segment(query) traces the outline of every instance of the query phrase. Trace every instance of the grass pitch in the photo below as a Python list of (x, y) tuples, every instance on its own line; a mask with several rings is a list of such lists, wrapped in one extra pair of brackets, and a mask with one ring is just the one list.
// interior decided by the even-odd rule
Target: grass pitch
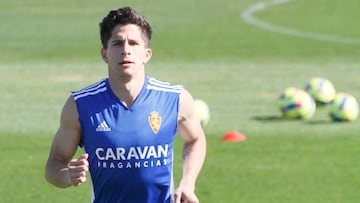
[[(198, 180), (197, 193), (201, 202), (294, 203), (345, 203), (359, 202), (360, 177), (359, 170), (359, 120), (351, 123), (332, 123), (329, 119), (325, 108), (319, 108), (310, 121), (290, 121), (281, 119), (277, 104), (277, 96), (288, 86), (302, 87), (311, 76), (323, 76), (331, 80), (338, 91), (348, 91), (360, 100), (360, 84), (357, 78), (360, 74), (359, 45), (336, 43), (290, 36), (272, 32), (245, 23), (241, 18), (241, 13), (250, 6), (261, 1), (203, 1), (166, 1), (162, 0), (150, 2), (124, 1), (112, 1), (100, 2), (91, 0), (85, 3), (66, 0), (61, 2), (32, 0), (28, 1), (0, 1), (0, 18), (3, 22), (0, 32), (1, 47), (0, 52), (0, 91), (1, 95), (0, 110), (0, 147), (1, 151), (0, 194), (3, 202), (90, 202), (90, 182), (76, 188), (58, 189), (46, 183), (43, 173), (53, 134), (58, 126), (60, 110), (69, 93), (106, 76), (106, 68), (99, 55), (100, 43), (97, 24), (109, 9), (127, 5), (134, 6), (151, 20), (154, 28), (154, 39), (152, 43), (154, 55), (147, 67), (148, 74), (162, 80), (182, 84), (196, 97), (207, 101), (211, 111), (211, 121), (205, 129), (208, 142), (207, 160)], [(360, 17), (357, 9), (360, 5), (357, 0), (336, 1), (332, 0), (294, 1), (269, 7), (253, 14), (255, 18), (280, 26), (315, 33), (321, 33), (347, 38), (360, 38), (360, 29), (355, 20)], [(247, 135), (247, 141), (240, 143), (225, 143), (220, 141), (221, 136), (229, 130), (237, 130)], [(178, 181), (181, 173), (180, 157), (181, 142), (176, 139), (176, 153), (175, 177)]]

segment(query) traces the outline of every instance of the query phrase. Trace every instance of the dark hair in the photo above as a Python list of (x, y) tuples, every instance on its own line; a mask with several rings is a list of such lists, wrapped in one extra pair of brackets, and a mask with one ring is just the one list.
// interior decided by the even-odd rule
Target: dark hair
[(109, 39), (110, 39), (113, 29), (118, 25), (122, 25), (133, 24), (139, 26), (140, 29), (144, 38), (145, 44), (148, 48), (150, 45), (150, 43), (152, 35), (152, 30), (149, 21), (143, 16), (136, 12), (133, 8), (129, 7), (125, 7), (115, 10), (111, 10), (106, 17), (103, 18), (102, 23), (101, 21), (99, 25), (100, 27), (100, 35), (103, 48), (107, 48), (107, 44)]

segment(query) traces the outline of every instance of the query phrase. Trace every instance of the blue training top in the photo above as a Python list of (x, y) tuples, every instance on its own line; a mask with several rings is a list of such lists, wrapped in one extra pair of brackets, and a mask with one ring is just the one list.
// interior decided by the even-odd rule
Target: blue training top
[(131, 108), (127, 108), (112, 91), (107, 78), (72, 94), (77, 106), (82, 132), (82, 138), (80, 146), (89, 154), (89, 168), (93, 190), (93, 203), (163, 203), (172, 201), (174, 188), (173, 183), (173, 142), (176, 134), (179, 105), (179, 95), (183, 88), (179, 85), (173, 86), (149, 77), (145, 77), (145, 83), (140, 93)]

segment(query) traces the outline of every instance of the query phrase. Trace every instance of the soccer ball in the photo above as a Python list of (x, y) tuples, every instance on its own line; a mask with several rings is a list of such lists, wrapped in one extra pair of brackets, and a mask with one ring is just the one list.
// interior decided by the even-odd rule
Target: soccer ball
[(316, 103), (323, 106), (324, 105), (328, 104), (334, 99), (336, 92), (334, 86), (331, 81), (325, 78), (319, 77), (313, 77), (315, 78), (311, 78), (305, 86), (305, 91), (309, 93), (314, 99)]
[(357, 101), (355, 97), (348, 93), (345, 93), (341, 92), (343, 93), (337, 93), (334, 99), (330, 105), (329, 106), (329, 114), (330, 118), (334, 121), (351, 121), (356, 120), (359, 114), (359, 106)]
[(208, 123), (210, 119), (210, 111), (208, 106), (204, 101), (199, 99), (195, 99), (194, 102), (194, 107), (195, 113), (198, 117), (202, 126), (205, 127)]
[(279, 103), (280, 109), (284, 117), (291, 119), (302, 119), (306, 120), (311, 118), (314, 114), (316, 107), (315, 101), (314, 100), (308, 93), (303, 90), (299, 88), (293, 87), (289, 87), (284, 90), (284, 92), (280, 95), (279, 99)]

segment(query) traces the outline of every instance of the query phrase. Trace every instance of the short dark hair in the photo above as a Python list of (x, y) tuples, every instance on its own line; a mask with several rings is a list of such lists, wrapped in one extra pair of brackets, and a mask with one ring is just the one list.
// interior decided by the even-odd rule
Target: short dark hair
[(100, 35), (103, 48), (107, 48), (107, 44), (111, 36), (113, 30), (115, 26), (119, 25), (123, 25), (132, 24), (137, 25), (140, 29), (144, 38), (145, 44), (145, 46), (149, 47), (152, 35), (152, 29), (148, 20), (142, 15), (136, 12), (133, 8), (129, 7), (124, 7), (116, 10), (111, 10), (106, 17), (103, 18), (102, 23), (101, 21), (99, 25), (100, 27)]

